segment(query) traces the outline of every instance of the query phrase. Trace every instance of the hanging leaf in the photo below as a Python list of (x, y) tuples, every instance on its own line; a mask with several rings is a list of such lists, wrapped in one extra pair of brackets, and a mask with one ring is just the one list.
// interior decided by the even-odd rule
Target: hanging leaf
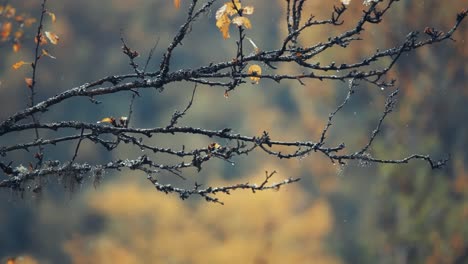
[(25, 81), (28, 87), (31, 88), (33, 87), (33, 79), (31, 78), (25, 78)]
[(180, 7), (180, 0), (173, 0), (174, 5), (178, 10)]
[(12, 30), (12, 23), (10, 22), (4, 22), (2, 26), (0, 32), (0, 36), (4, 42), (10, 35)]
[[(226, 39), (230, 37), (229, 31), (229, 27), (231, 22), (240, 27), (243, 27), (248, 29), (252, 27), (250, 20), (242, 15), (249, 15), (253, 14), (254, 10), (253, 6), (247, 6), (243, 8), (239, 0), (234, 0), (226, 3), (216, 11), (216, 25), (220, 31), (223, 35), (224, 39)], [(239, 15), (234, 18), (231, 20), (233, 15)]]
[(51, 32), (47, 31), (44, 31), (45, 35), (50, 42), (55, 45), (58, 44), (59, 39), (58, 35), (55, 34)]
[(223, 38), (226, 39), (230, 37), (229, 31), (229, 27), (231, 22), (231, 20), (228, 16), (226, 12), (226, 5), (225, 5), (219, 9), (216, 13), (216, 17), (217, 21), (216, 20), (216, 25), (219, 29), (222, 34), (223, 34)]
[(27, 27), (29, 27), (36, 22), (36, 19), (34, 18), (29, 18), (24, 21), (24, 25)]
[(21, 44), (20, 43), (16, 41), (13, 45), (12, 47), (14, 52), (15, 52), (15, 53), (19, 51), (21, 47)]
[(251, 23), (249, 19), (245, 17), (243, 17), (237, 16), (239, 17), (235, 17), (232, 21), (232, 23), (240, 27), (242, 26), (248, 29), (252, 28), (251, 27)]
[(43, 49), (42, 48), (42, 52), (41, 56), (45, 56), (49, 57), (53, 59), (56, 59), (56, 57), (51, 55), (47, 50)]
[(24, 65), (29, 64), (31, 64), (31, 62), (19, 61), (12, 65), (12, 68), (16, 70), (20, 68)]
[[(40, 45), (44, 45), (48, 43), (48, 42), (45, 36), (41, 34), (39, 37), (40, 41)], [(36, 36), (34, 39), (35, 43), (37, 43), (38, 39)]]
[(242, 14), (245, 15), (252, 15), (254, 11), (254, 7), (252, 6), (247, 6), (242, 9)]
[(253, 64), (255, 65), (251, 65), (248, 69), (248, 74), (250, 75), (254, 75), (249, 78), (255, 83), (258, 84), (260, 79), (260, 77), (256, 77), (260, 75), (261, 75), (262, 71), (261, 67), (259, 65)]
[(56, 15), (55, 14), (51, 12), (47, 12), (47, 13), (51, 18), (52, 22), (56, 22)]

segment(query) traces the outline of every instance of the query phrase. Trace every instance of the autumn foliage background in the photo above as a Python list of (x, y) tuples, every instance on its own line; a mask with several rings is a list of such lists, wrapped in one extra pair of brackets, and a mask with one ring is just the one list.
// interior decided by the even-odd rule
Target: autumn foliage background
[[(219, 161), (207, 165), (202, 172), (185, 175), (199, 182), (215, 184), (262, 181), (265, 170), (278, 170), (277, 178), (302, 177), (302, 181), (273, 192), (238, 192), (222, 197), (224, 207), (195, 199), (181, 201), (178, 197), (157, 192), (143, 177), (127, 173), (107, 174), (97, 187), (91, 182), (82, 186), (50, 180), (49, 189), (39, 197), (23, 197), (15, 193), (0, 191), (0, 258), (22, 256), (25, 263), (342, 263), (400, 263), (407, 258), (412, 263), (455, 263), (468, 255), (468, 132), (467, 116), (468, 28), (465, 22), (455, 36), (456, 42), (446, 42), (422, 49), (401, 59), (392, 72), (402, 91), (397, 109), (387, 121), (383, 133), (373, 147), (373, 153), (392, 159), (413, 152), (428, 153), (438, 158), (450, 153), (449, 167), (433, 171), (420, 161), (400, 166), (351, 163), (345, 166), (335, 165), (315, 154), (300, 160), (277, 160), (257, 154), (237, 159), (234, 165)], [(158, 67), (158, 60), (182, 22), (187, 2), (182, 0), (177, 10), (170, 1), (138, 0), (62, 1), (50, 1), (47, 7), (57, 15), (56, 23), (47, 22), (44, 26), (60, 36), (60, 43), (48, 49), (57, 59), (42, 59), (38, 72), (38, 99), (44, 99), (71, 87), (112, 74), (133, 71), (121, 51), (120, 30), (131, 47), (146, 55), (159, 37), (159, 44), (150, 67)], [(215, 128), (232, 127), (248, 134), (260, 134), (264, 129), (279, 139), (318, 138), (329, 114), (346, 94), (345, 83), (309, 81), (304, 87), (293, 81), (279, 84), (261, 79), (259, 84), (245, 84), (224, 98), (224, 89), (200, 86), (193, 107), (182, 123), (189, 125)], [(453, 24), (457, 12), (464, 8), (462, 1), (399, 1), (380, 25), (366, 27), (363, 40), (345, 49), (337, 48), (320, 56), (322, 62), (345, 61), (393, 45), (404, 38), (409, 31), (432, 26), (446, 30)], [(336, 119), (331, 140), (337, 143), (346, 141), (350, 147), (363, 145), (374, 127), (388, 91), (362, 86), (350, 103)], [(225, 40), (216, 27), (214, 13), (221, 3), (209, 15), (200, 19), (175, 56), (172, 68), (188, 67), (235, 56), (235, 37)], [(33, 57), (34, 28), (18, 52), (12, 52), (12, 42), (0, 43), (0, 120), (26, 107), (28, 92), (24, 79), (26, 71), (10, 68), (15, 62)], [(283, 0), (271, 1), (242, 1), (255, 7), (255, 13), (249, 16), (253, 27), (245, 32), (262, 50), (279, 46), (286, 32)], [(134, 120), (138, 124), (166, 124), (175, 109), (182, 109), (190, 96), (192, 87), (181, 84), (167, 87), (163, 93), (143, 92), (145, 100), (137, 101)], [(52, 108), (51, 118), (79, 119), (94, 122), (111, 113), (116, 116), (126, 114), (128, 95), (109, 95), (97, 109), (86, 107), (86, 101), (75, 100)], [(361, 15), (362, 1), (352, 1), (342, 27), (317, 27), (308, 31), (300, 41), (310, 43), (325, 40), (333, 33), (347, 29)], [(83, 144), (79, 159), (104, 161), (121, 154), (107, 152), (92, 144)], [(306, 12), (327, 19), (336, 1), (307, 1)], [(39, 13), (39, 1), (10, 1), (11, 5), (33, 16)], [(75, 149), (58, 145), (50, 156), (71, 155)], [(179, 139), (185, 144), (199, 143), (200, 137)], [(160, 139), (179, 144), (172, 136)]]

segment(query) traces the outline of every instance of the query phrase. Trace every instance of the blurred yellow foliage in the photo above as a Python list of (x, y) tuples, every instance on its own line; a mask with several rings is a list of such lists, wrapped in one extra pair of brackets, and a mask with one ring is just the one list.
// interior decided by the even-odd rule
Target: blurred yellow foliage
[[(70, 255), (74, 263), (229, 263), (312, 263), (340, 263), (339, 259), (330, 255), (322, 241), (333, 228), (333, 215), (328, 202), (324, 199), (313, 200), (302, 191), (299, 186), (289, 186), (278, 192), (272, 191), (252, 193), (245, 191), (237, 191), (228, 196), (223, 196), (224, 206), (216, 205), (202, 201), (192, 204), (173, 195), (166, 195), (146, 186), (140, 186), (131, 181), (123, 181), (108, 186), (89, 196), (88, 201), (90, 207), (99, 214), (105, 216), (108, 222), (103, 232), (88, 236), (77, 236), (66, 243), (65, 249)], [(219, 181), (211, 184), (215, 186), (231, 183)]]

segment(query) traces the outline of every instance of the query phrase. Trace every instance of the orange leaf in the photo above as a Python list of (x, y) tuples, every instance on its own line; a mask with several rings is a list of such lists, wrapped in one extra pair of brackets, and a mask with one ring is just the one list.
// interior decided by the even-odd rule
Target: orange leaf
[(58, 35), (55, 34), (48, 31), (44, 31), (45, 35), (50, 42), (55, 45), (58, 43), (59, 39)]
[(251, 65), (248, 69), (248, 75), (254, 75), (249, 78), (255, 83), (258, 84), (260, 79), (261, 78), (256, 76), (261, 75), (262, 71), (261, 67), (259, 65), (253, 64), (255, 65)]
[(177, 9), (180, 8), (180, 0), (173, 0), (174, 5)]
[(106, 117), (97, 122), (98, 123), (106, 123), (115, 124), (115, 118), (111, 117)]
[[(40, 40), (40, 45), (44, 45), (48, 43), (46, 37), (41, 34), (39, 38)], [(36, 43), (37, 43), (38, 39), (37, 37), (34, 38), (35, 42)]]
[(56, 15), (55, 14), (51, 12), (47, 12), (47, 13), (51, 18), (52, 22), (56, 22)]
[(28, 87), (31, 88), (33, 87), (33, 79), (31, 78), (25, 78), (25, 81)]
[(13, 45), (13, 50), (15, 53), (19, 51), (21, 47), (21, 44), (19, 42), (15, 42)]
[(32, 24), (36, 22), (36, 19), (34, 18), (29, 18), (25, 20), (24, 23), (26, 27), (30, 27)]
[(18, 62), (16, 62), (13, 66), (12, 64), (12, 68), (16, 70), (23, 66), (23, 65), (30, 64), (31, 64), (30, 62), (20, 61)]
[(2, 39), (2, 40), (6, 40), (9, 36), (11, 34), (12, 28), (12, 23), (10, 22), (4, 22), (1, 28), (0, 35)]
[(14, 37), (15, 39), (19, 39), (23, 37), (24, 33), (22, 30), (19, 30), (14, 33)]
[(7, 5), (5, 8), (4, 12), (3, 12), (6, 18), (10, 18), (14, 16), (15, 16), (16, 12), (16, 9), (11, 6), (12, 5)]

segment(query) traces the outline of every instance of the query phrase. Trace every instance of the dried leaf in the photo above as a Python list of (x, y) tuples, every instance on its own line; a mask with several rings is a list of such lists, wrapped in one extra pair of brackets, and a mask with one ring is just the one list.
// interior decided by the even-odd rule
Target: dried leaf
[(234, 4), (230, 1), (225, 4), (226, 6), (226, 12), (231, 16), (233, 15), (238, 14), (238, 10), (241, 10), (241, 2), (240, 4), (239, 0), (234, 0)]
[(180, 0), (173, 0), (174, 5), (177, 9), (180, 8)]
[(5, 8), (4, 12), (3, 12), (5, 17), (7, 18), (11, 18), (11, 17), (15, 16), (16, 12), (16, 9), (11, 6), (12, 5), (7, 5)]
[(15, 52), (15, 53), (19, 51), (21, 47), (21, 44), (19, 42), (15, 42), (12, 47), (14, 52)]
[[(46, 38), (45, 36), (41, 34), (39, 38), (40, 40), (40, 45), (44, 45), (48, 43)], [(36, 37), (34, 38), (35, 42), (36, 44), (37, 42), (38, 38)]]
[(25, 78), (25, 81), (28, 87), (31, 88), (33, 87), (33, 79), (31, 78)]
[(55, 34), (51, 32), (47, 31), (44, 31), (45, 35), (50, 42), (55, 45), (58, 44), (59, 39), (58, 35)]
[(52, 58), (52, 59), (56, 59), (56, 57), (51, 55), (47, 50), (43, 49), (42, 50), (42, 56), (46, 56)]
[(260, 79), (260, 77), (255, 76), (256, 75), (261, 75), (262, 71), (261, 67), (259, 65), (253, 64), (255, 65), (251, 65), (248, 69), (248, 74), (250, 75), (255, 75), (253, 76), (250, 77), (250, 78), (254, 83), (258, 84)]
[(252, 15), (254, 11), (254, 7), (252, 6), (247, 6), (242, 9), (243, 10), (242, 13), (244, 15)]
[(251, 23), (249, 19), (245, 17), (243, 17), (237, 16), (239, 17), (235, 17), (232, 21), (232, 23), (240, 27), (242, 26), (249, 29), (251, 28)]
[(18, 40), (19, 39), (23, 37), (24, 33), (22, 30), (19, 30), (14, 33), (14, 38)]
[(24, 21), (24, 25), (27, 27), (29, 27), (36, 22), (36, 19), (34, 18), (29, 18)]
[(256, 54), (260, 53), (260, 49), (258, 47), (251, 38), (247, 37), (247, 38), (253, 47)]
[(210, 151), (213, 151), (218, 149), (222, 146), (221, 145), (215, 142), (212, 143), (211, 142), (208, 146), (208, 150)]
[(226, 39), (230, 37), (229, 31), (229, 27), (231, 22), (231, 20), (226, 13), (222, 14), (223, 15), (218, 16), (218, 11), (216, 15), (217, 19), (216, 26), (218, 27), (220, 31), (223, 35), (223, 38)]
[(12, 64), (12, 68), (16, 70), (23, 66), (23, 65), (30, 64), (31, 64), (31, 62), (19, 61), (20, 62), (16, 62), (13, 66)]
[(56, 15), (55, 14), (51, 12), (47, 12), (47, 13), (51, 18), (52, 22), (56, 22)]
[(4, 42), (10, 35), (12, 30), (12, 23), (10, 22), (4, 22), (2, 26), (0, 32), (0, 36)]
[(115, 122), (115, 118), (111, 117), (106, 117), (97, 122), (98, 123), (107, 123), (114, 124)]

